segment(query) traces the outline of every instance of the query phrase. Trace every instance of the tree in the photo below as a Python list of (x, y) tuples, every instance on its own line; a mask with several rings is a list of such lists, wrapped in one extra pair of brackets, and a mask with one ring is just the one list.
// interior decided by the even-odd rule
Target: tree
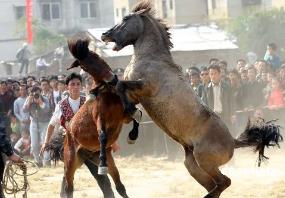
[(282, 9), (274, 9), (267, 11), (251, 11), (244, 15), (230, 21), (227, 26), (228, 31), (234, 35), (237, 39), (237, 43), (240, 48), (243, 52), (253, 51), (257, 53), (261, 58), (264, 54), (266, 49), (267, 44), (272, 42), (276, 43), (283, 53), (284, 52), (285, 40), (285, 11)]
[[(33, 19), (32, 24), (33, 34), (33, 44), (34, 50), (36, 54), (42, 54), (52, 50), (56, 48), (60, 43), (64, 43), (66, 42), (66, 38), (63, 34), (59, 34), (49, 29), (38, 21), (38, 20)], [(18, 20), (17, 26), (17, 30), (20, 32), (25, 32), (26, 22), (25, 16)]]

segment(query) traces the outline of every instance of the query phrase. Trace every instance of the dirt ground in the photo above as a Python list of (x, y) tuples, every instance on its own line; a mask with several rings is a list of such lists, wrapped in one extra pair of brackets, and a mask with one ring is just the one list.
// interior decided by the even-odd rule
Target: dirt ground
[[(115, 159), (121, 175), (122, 180), (126, 187), (129, 196), (137, 198), (200, 198), (204, 196), (206, 192), (188, 173), (183, 164), (183, 157), (181, 156), (174, 161), (167, 160), (166, 157), (121, 157), (116, 154)], [(270, 157), (269, 162), (265, 164), (260, 168), (256, 167), (256, 161), (257, 155), (253, 153), (250, 149), (240, 149), (235, 152), (234, 158), (226, 165), (221, 168), (223, 173), (232, 179), (232, 185), (220, 197), (225, 198), (285, 198), (285, 149), (271, 149), (265, 153)], [(60, 188), (63, 170), (62, 163), (56, 167), (40, 169), (38, 173), (28, 178), (30, 185), (30, 189), (28, 192), (28, 198), (50, 198), (59, 197)], [(75, 179), (75, 189), (74, 198), (102, 198), (103, 196), (96, 183), (84, 165), (83, 167), (76, 172)], [(7, 195), (8, 198), (13, 197), (12, 195)], [(21, 193), (16, 196), (21, 198)], [(116, 198), (120, 196), (116, 192)]]

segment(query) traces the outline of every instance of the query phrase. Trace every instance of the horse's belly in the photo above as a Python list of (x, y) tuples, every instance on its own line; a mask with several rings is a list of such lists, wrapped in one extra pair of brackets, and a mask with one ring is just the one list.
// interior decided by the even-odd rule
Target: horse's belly
[(177, 93), (167, 97), (159, 94), (155, 97), (140, 101), (144, 108), (156, 124), (166, 132), (170, 136), (181, 143), (189, 143), (193, 141), (201, 135), (206, 129), (204, 123), (208, 116), (209, 118), (209, 111), (206, 110), (204, 106), (201, 105), (191, 93), (187, 96), (181, 94)]
[[(91, 133), (83, 130), (75, 134), (74, 133), (74, 138), (80, 148), (84, 148), (90, 151), (91, 151), (95, 152), (100, 150), (100, 144), (98, 136), (98, 133), (93, 131)], [(114, 144), (114, 142), (118, 139), (119, 133), (117, 132), (111, 132), (109, 131), (107, 135), (107, 146), (105, 147), (109, 147)]]

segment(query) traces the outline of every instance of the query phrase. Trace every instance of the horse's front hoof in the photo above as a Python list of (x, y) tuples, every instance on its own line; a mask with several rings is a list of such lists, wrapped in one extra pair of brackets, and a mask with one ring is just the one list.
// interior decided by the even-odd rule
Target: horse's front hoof
[(132, 118), (136, 120), (137, 123), (140, 123), (142, 119), (142, 111), (140, 109), (136, 109), (136, 111), (132, 114)]
[(127, 143), (130, 144), (135, 144), (136, 140), (133, 140), (128, 137), (127, 138)]
[(98, 170), (98, 174), (101, 175), (106, 175), (108, 172), (108, 167), (101, 167), (99, 166)]

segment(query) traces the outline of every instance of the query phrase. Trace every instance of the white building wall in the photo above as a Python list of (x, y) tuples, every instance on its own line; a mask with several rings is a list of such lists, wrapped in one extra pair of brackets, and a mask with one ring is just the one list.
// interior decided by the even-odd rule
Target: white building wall
[(16, 6), (24, 6), (24, 1), (20, 0), (14, 0), (9, 1), (0, 1), (0, 25), (1, 29), (0, 38), (0, 61), (3, 60), (11, 60), (15, 59), (15, 55), (18, 48), (22, 46), (23, 40), (23, 32), (17, 32), (16, 24), (17, 24), (15, 9)]

